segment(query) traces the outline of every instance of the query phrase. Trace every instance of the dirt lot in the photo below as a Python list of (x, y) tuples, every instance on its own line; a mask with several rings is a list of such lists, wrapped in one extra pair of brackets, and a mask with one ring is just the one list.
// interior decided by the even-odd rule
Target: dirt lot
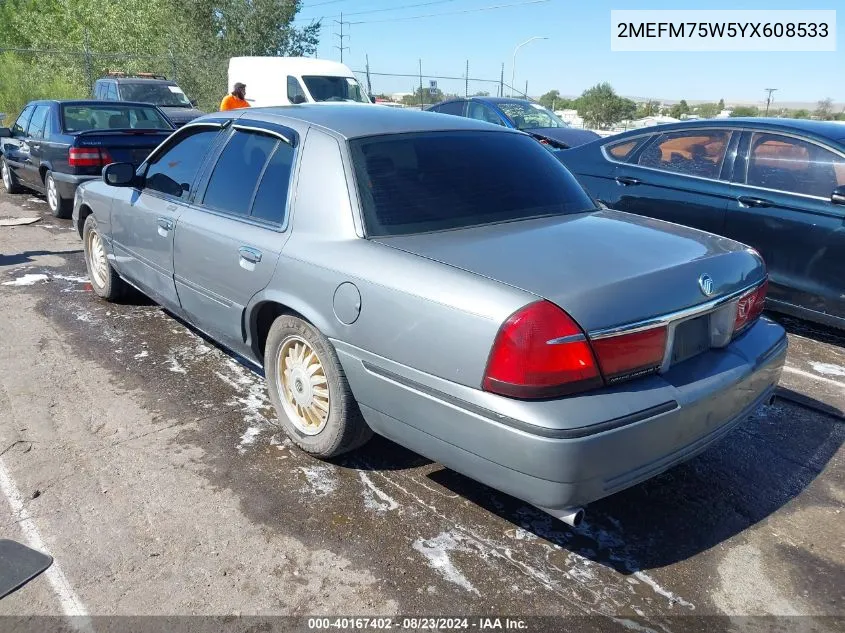
[[(80, 240), (67, 221), (53, 219), (38, 196), (0, 196), (0, 217), (43, 216), (36, 225), (0, 229), (0, 536), (48, 550), (56, 559), (50, 571), (0, 603), (0, 615), (376, 615), (484, 615), (609, 616), (634, 631), (645, 618), (655, 630), (674, 630), (683, 619), (710, 615), (845, 616), (845, 421), (845, 335), (789, 321), (791, 346), (783, 399), (756, 411), (750, 420), (700, 457), (644, 484), (589, 506), (584, 524), (574, 530), (529, 507), (382, 439), (334, 463), (318, 462), (293, 449), (274, 425), (262, 378), (141, 297), (118, 306), (99, 301), (86, 284)], [(819, 617), (784, 621), (813, 623), (814, 630), (842, 630), (843, 620)]]

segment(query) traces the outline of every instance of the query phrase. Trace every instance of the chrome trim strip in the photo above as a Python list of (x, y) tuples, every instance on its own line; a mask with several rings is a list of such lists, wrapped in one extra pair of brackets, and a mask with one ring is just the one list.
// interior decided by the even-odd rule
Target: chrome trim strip
[(237, 130), (256, 132), (274, 136), (283, 141), (289, 145), (293, 146), (292, 142), (289, 138), (277, 131), (270, 129), (236, 123), (234, 123), (232, 127)]
[(580, 333), (578, 334), (569, 335), (553, 339), (546, 341), (546, 345), (553, 345), (569, 343), (573, 342), (577, 342), (586, 341), (586, 335)]
[(742, 289), (725, 296), (688, 308), (671, 313), (624, 325), (594, 330), (588, 333), (588, 337), (592, 340), (596, 340), (611, 337), (622, 334), (629, 334), (667, 325), (672, 322), (689, 318), (710, 312), (727, 303), (738, 298), (761, 285), (764, 281), (759, 281)]

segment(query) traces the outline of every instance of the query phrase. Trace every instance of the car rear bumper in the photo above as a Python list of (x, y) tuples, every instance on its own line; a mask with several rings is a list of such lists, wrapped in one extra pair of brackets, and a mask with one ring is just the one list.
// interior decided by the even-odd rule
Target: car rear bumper
[(55, 181), (59, 195), (63, 198), (69, 199), (73, 199), (77, 188), (83, 183), (100, 178), (100, 176), (94, 175), (79, 175), (57, 172), (53, 172), (53, 177)]
[(785, 359), (787, 343), (783, 328), (763, 318), (725, 350), (712, 351), (674, 367), (665, 374), (582, 395), (555, 400), (530, 402), (516, 401), (455, 385), (395, 364), (339, 342), (334, 342), (350, 385), (372, 430), (470, 477), (542, 508), (558, 510), (586, 504), (636, 484), (696, 455), (729, 432), (774, 393)]

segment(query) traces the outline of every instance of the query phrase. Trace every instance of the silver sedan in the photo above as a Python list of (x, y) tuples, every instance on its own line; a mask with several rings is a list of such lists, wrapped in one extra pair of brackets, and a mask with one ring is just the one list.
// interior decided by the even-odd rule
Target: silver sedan
[(78, 192), (73, 209), (93, 289), (111, 301), (132, 285), (234, 352), (263, 368), (280, 424), (299, 448), (322, 459), (362, 446), (376, 432), (462, 473), (526, 501), (573, 525), (582, 519), (583, 505), (645, 480), (704, 450), (773, 396), (788, 346), (783, 329), (761, 316), (767, 285), (766, 267), (757, 252), (731, 240), (660, 221), (599, 208), (562, 164), (527, 134), (461, 117), (346, 104), (254, 109), (202, 116), (174, 133), (137, 170), (128, 164), (113, 164)]

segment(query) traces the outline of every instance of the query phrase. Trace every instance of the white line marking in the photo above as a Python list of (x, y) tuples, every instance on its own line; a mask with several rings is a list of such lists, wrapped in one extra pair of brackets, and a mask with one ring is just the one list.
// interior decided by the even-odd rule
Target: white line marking
[(845, 383), (815, 374), (789, 366), (784, 366), (783, 371), (802, 376), (808, 378), (825, 383), (834, 385), (845, 390)]
[[(11, 478), (1, 458), (0, 459), (0, 489), (7, 499), (29, 546), (36, 550), (47, 553), (48, 551), (40, 535), (34, 522), (30, 516), (23, 499), (14, 482)], [(59, 564), (54, 558), (52, 565), (46, 570), (45, 574), (57, 597), (66, 616), (76, 618), (72, 623), (75, 627), (81, 630), (90, 628), (90, 624), (85, 607), (70, 585)], [(78, 618), (85, 619), (80, 622)]]

